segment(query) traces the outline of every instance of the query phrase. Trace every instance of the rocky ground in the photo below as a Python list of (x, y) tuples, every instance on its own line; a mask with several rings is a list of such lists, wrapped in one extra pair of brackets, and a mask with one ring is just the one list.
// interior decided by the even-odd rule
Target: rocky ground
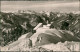
[[(80, 40), (76, 38), (73, 33), (69, 31), (65, 31), (54, 29), (45, 29), (40, 28), (39, 30), (38, 28), (38, 31), (32, 35), (30, 34), (32, 33), (28, 33), (23, 35), (16, 41), (6, 46), (2, 47), (1, 46), (1, 51), (80, 51), (80, 42), (75, 40)], [(32, 42), (32, 46), (28, 44), (30, 44), (30, 39)], [(42, 31), (40, 30), (42, 29)], [(68, 34), (68, 38), (67, 36)]]

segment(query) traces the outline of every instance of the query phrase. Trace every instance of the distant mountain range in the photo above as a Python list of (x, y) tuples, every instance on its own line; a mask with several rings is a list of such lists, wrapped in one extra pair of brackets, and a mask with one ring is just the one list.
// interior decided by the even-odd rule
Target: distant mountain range
[[(39, 23), (43, 23), (43, 25), (46, 25), (47, 24), (47, 20), (49, 24), (50, 23), (52, 22), (51, 26), (53, 27), (54, 25), (54, 28), (59, 29), (64, 29), (62, 30), (67, 29), (68, 29), (68, 30), (73, 32), (75, 35), (75, 36), (79, 36), (80, 38), (80, 33), (79, 35), (80, 31), (80, 14), (78, 14), (68, 13), (70, 14), (64, 13), (50, 12), (48, 16), (45, 12), (44, 14), (44, 12), (40, 13), (33, 11), (35, 12), (31, 11), (31, 13), (16, 13), (18, 14), (14, 13), (6, 13), (0, 12), (1, 13), (0, 16), (0, 25), (1, 23), (0, 28), (1, 26), (0, 31), (1, 32), (3, 33), (1, 34), (0, 35), (4, 40), (3, 39), (4, 45), (7, 45), (9, 42), (17, 40), (20, 36), (26, 33), (31, 32), (33, 33), (33, 28)], [(67, 27), (65, 28), (66, 25), (64, 24), (65, 22), (69, 23), (69, 27)], [(3, 43), (1, 42), (0, 42), (1, 45)]]
[(16, 12), (18, 10), (32, 10), (37, 12), (44, 11), (49, 11), (62, 12), (74, 12), (72, 11), (78, 12), (79, 10), (79, 2), (71, 2), (73, 1), (67, 2), (67, 0), (66, 1), (62, 2), (64, 1), (59, 2), (61, 1), (57, 2), (52, 1), (54, 2), (51, 1), (47, 2), (40, 1), (39, 3), (39, 1), (35, 2), (31, 1), (33, 2), (21, 1), (22, 2), (18, 1), (19, 2), (12, 1), (8, 2), (10, 1), (5, 2), (1, 2), (1, 11), (8, 12)]
[(78, 0), (1, 0), (4, 1), (80, 1)]

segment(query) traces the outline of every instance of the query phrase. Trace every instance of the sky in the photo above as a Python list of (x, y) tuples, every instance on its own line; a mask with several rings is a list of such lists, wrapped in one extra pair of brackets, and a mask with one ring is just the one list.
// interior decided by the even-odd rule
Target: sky
[(79, 1), (77, 0), (66, 0), (62, 1), (58, 0), (60, 1), (1, 1), (1, 11), (6, 12), (15, 12), (19, 10), (33, 10), (38, 12), (43, 11), (54, 11), (58, 12), (58, 11), (62, 12), (66, 12), (79, 11)]

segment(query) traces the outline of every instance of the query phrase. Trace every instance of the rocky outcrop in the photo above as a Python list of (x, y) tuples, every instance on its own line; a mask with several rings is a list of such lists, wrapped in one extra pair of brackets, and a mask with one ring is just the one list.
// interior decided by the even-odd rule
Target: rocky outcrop
[(65, 30), (61, 30), (53, 29), (49, 29), (39, 28), (41, 29), (37, 29), (39, 30), (30, 37), (32, 41), (33, 45), (37, 45), (38, 46), (47, 44), (52, 43), (56, 44), (56, 43), (60, 42), (71, 41), (77, 41), (75, 42), (80, 41), (72, 32)]

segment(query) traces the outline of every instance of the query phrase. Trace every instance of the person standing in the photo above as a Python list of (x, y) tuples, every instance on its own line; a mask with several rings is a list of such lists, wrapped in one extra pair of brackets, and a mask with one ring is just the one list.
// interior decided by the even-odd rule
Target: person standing
[(27, 47), (31, 48), (32, 46), (32, 40), (29, 38), (28, 37)]

